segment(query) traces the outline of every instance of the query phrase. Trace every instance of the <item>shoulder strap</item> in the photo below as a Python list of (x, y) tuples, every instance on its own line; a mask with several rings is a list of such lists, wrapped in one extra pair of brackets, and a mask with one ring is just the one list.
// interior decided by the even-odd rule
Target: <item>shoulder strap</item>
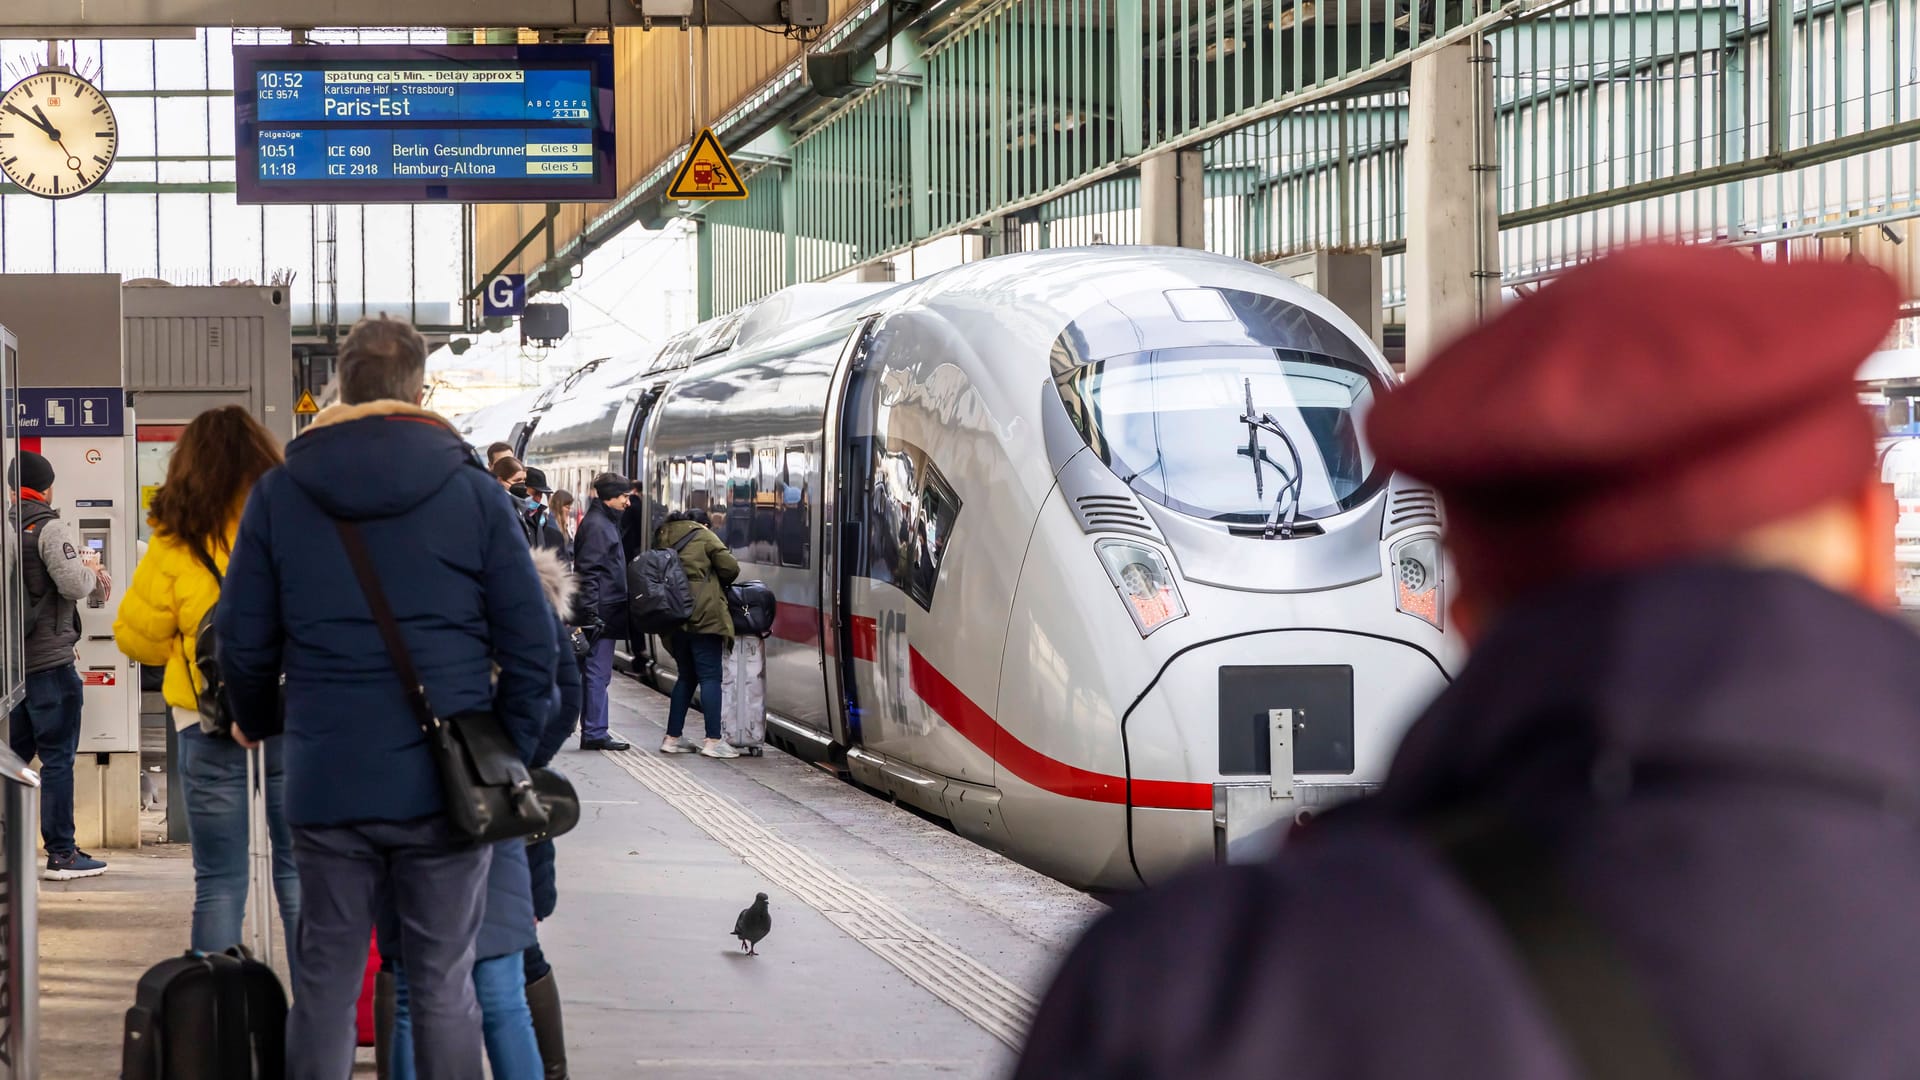
[(1586, 1080), (1686, 1080), (1691, 1074), (1684, 1068), (1663, 1023), (1613, 943), (1570, 897), (1543, 847), (1498, 813), (1459, 813), (1429, 826), (1426, 833), (1455, 875), (1493, 913), (1528, 971), (1533, 987), (1557, 1027), (1570, 1056)]
[(431, 732), (440, 728), (440, 721), (431, 708), (422, 682), (414, 666), (400, 630), (380, 583), (363, 538), (356, 525), (336, 518), (334, 524), (388, 652), (392, 664), (402, 683), (410, 705), (423, 731)]
[(679, 553), (685, 548), (698, 533), (698, 528), (687, 532), (681, 539), (669, 546), (674, 552)]
[(193, 554), (201, 564), (215, 578), (217, 586), (224, 588), (224, 581), (223, 576), (217, 567), (217, 563), (206, 549), (199, 545), (194, 545), (191, 550)]

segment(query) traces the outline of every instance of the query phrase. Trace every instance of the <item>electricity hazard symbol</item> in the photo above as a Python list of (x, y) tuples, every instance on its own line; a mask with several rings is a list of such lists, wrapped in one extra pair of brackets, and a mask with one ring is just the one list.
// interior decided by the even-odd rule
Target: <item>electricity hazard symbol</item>
[(669, 198), (682, 200), (745, 199), (748, 192), (738, 172), (710, 129), (704, 129), (695, 140), (685, 161), (675, 175), (668, 193)]
[(311, 392), (304, 389), (296, 404), (294, 410), (297, 415), (314, 415), (320, 410)]

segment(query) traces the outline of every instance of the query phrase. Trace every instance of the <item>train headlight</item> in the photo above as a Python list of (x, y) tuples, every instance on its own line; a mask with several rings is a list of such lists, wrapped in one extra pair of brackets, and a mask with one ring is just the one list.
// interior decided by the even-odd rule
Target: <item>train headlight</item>
[(1096, 550), (1110, 578), (1142, 637), (1146, 637), (1162, 626), (1188, 614), (1174, 578), (1164, 557), (1157, 549), (1122, 539), (1105, 539), (1095, 542)]
[(1399, 611), (1421, 619), (1438, 629), (1442, 628), (1444, 597), (1440, 541), (1432, 537), (1421, 537), (1400, 542), (1390, 549), (1396, 606)]

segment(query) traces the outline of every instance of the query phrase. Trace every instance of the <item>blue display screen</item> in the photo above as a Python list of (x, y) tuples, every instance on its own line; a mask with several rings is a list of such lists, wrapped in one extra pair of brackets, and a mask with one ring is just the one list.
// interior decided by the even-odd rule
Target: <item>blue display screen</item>
[(246, 202), (600, 201), (613, 197), (612, 62), (610, 46), (261, 46), (235, 48), (240, 202)]

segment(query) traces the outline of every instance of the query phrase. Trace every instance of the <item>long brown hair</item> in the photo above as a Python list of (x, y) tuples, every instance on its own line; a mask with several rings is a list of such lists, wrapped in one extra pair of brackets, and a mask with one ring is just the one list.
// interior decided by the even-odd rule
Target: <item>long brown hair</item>
[(203, 412), (183, 430), (169, 462), (165, 481), (151, 499), (149, 525), (193, 547), (211, 552), (226, 545), (228, 525), (259, 477), (282, 462), (282, 452), (271, 434), (241, 406), (231, 405)]

